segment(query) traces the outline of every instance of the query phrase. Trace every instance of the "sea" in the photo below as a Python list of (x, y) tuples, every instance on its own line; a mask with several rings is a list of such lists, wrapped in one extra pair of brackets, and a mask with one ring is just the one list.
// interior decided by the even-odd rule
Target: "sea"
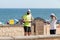
[[(4, 24), (11, 19), (17, 19), (17, 20), (21, 19), (23, 15), (27, 12), (28, 9), (26, 8), (0, 8), (0, 22), (3, 22)], [(60, 9), (56, 8), (51, 9), (53, 8), (31, 8), (30, 7), (31, 13), (34, 18), (39, 17), (44, 19), (47, 20), (50, 18), (51, 13), (54, 13), (59, 21), (60, 19)]]

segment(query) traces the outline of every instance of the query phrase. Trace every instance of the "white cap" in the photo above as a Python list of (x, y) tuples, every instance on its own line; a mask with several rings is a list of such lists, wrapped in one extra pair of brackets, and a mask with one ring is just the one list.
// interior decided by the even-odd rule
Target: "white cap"
[(28, 9), (29, 12), (32, 12), (30, 11), (32, 10)]
[(56, 17), (54, 13), (51, 13), (52, 16)]
[(57, 18), (55, 14), (53, 13), (51, 13), (51, 15)]

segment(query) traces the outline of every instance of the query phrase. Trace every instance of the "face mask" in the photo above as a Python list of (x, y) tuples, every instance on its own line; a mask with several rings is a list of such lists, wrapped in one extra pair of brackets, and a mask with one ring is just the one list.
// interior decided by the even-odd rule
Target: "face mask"
[(27, 12), (27, 15), (31, 14)]

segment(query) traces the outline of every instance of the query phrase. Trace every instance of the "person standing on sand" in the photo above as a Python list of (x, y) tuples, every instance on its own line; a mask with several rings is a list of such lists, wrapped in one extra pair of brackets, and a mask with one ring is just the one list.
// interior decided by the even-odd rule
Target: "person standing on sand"
[(24, 14), (22, 18), (23, 20), (24, 25), (23, 23), (24, 27), (24, 35), (27, 36), (27, 35), (30, 36), (31, 34), (31, 23), (33, 19), (32, 15), (31, 14), (31, 10), (29, 8), (27, 12), (25, 15)]
[(57, 19), (54, 13), (53, 13), (49, 16), (51, 17), (50, 28), (50, 34), (56, 34), (56, 25)]

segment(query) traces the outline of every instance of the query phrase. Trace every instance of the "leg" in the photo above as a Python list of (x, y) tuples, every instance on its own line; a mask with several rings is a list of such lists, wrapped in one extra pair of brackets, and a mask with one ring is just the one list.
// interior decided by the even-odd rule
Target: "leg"
[(32, 35), (31, 34), (31, 27), (28, 27), (28, 36)]
[(28, 32), (26, 32), (25, 31), (24, 36), (27, 36), (28, 34)]
[(27, 28), (25, 25), (24, 30), (24, 36), (27, 36), (28, 35)]
[(29, 37), (31, 34), (31, 32), (29, 32), (28, 35)]
[(54, 31), (54, 34), (56, 34), (56, 29), (52, 30)]

